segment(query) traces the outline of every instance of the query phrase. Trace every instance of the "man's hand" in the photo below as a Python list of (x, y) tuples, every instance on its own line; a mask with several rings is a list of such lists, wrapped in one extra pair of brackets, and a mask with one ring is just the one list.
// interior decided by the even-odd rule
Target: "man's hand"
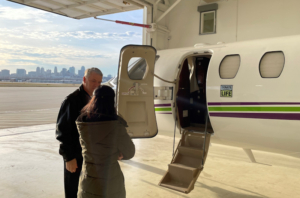
[(120, 152), (118, 157), (118, 161), (119, 160), (123, 159), (123, 156), (121, 152)]
[(78, 169), (77, 162), (76, 158), (73, 159), (73, 160), (66, 162), (66, 169), (70, 172), (72, 173), (76, 172), (77, 167)]

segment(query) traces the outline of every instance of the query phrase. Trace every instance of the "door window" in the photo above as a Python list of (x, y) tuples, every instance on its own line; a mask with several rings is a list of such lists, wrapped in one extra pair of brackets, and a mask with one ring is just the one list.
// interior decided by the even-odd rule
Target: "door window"
[(146, 73), (147, 67), (147, 63), (145, 59), (144, 58), (140, 58), (134, 57), (129, 61), (128, 70), (128, 74), (130, 79), (135, 80), (142, 80), (144, 77)]
[[(147, 70), (147, 63), (145, 59), (143, 58), (134, 57), (129, 61), (128, 68), (128, 74), (130, 79), (135, 80), (142, 80), (146, 76)], [(160, 56), (156, 56), (155, 62), (156, 61), (157, 61), (159, 57)]]

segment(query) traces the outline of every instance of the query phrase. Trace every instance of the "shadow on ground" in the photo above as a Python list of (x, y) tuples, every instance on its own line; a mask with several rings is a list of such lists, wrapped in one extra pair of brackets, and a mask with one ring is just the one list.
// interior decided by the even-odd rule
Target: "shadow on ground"
[[(239, 190), (247, 192), (249, 194), (238, 193), (234, 192), (218, 187), (213, 186), (213, 187), (198, 182), (195, 184), (195, 188), (204, 188), (213, 192), (220, 198), (267, 198), (267, 196), (262, 195), (258, 193), (241, 188), (236, 187), (220, 182), (205, 178), (203, 178), (203, 179), (218, 183), (219, 184), (234, 188)], [(130, 160), (123, 160), (122, 163), (133, 166), (133, 167), (145, 170), (162, 176), (166, 173), (166, 171), (156, 167), (148, 165), (143, 163)], [(163, 188), (155, 184), (151, 183), (147, 181), (141, 180), (141, 181), (153, 186), (155, 186), (158, 188)], [(183, 194), (180, 196), (184, 197), (188, 197)], [(172, 190), (166, 189), (167, 191), (172, 192)], [(250, 194), (256, 194), (254, 195), (248, 195)]]

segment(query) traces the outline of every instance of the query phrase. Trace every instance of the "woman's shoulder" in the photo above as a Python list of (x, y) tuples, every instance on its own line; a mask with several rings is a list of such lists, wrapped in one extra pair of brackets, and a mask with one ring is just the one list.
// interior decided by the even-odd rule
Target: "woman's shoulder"
[(118, 115), (111, 116), (107, 116), (101, 115), (103, 116), (90, 115), (89, 117), (85, 114), (81, 114), (77, 119), (76, 121), (79, 122), (106, 122), (107, 124), (111, 122), (108, 121), (114, 121), (110, 123), (112, 123), (116, 122), (120, 124), (120, 125), (124, 127), (128, 127), (128, 125), (126, 121), (122, 116)]
[(117, 119), (121, 125), (122, 124), (124, 127), (128, 127), (126, 120), (120, 115), (117, 115)]
[(103, 115), (95, 113), (90, 113), (89, 115), (86, 113), (82, 113), (77, 119), (77, 121), (82, 122), (96, 122), (111, 121), (118, 120), (117, 116), (113, 116)]

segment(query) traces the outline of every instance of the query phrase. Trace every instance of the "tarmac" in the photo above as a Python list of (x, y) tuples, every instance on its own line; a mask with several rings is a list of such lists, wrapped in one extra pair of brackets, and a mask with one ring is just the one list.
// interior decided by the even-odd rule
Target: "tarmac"
[(56, 121), (60, 106), (65, 97), (78, 88), (79, 87), (0, 87), (0, 129), (13, 128), (15, 127), (30, 126), (53, 123), (57, 122)]
[[(268, 197), (277, 198), (298, 198), (300, 194), (300, 168), (299, 170), (300, 159), (275, 154), (253, 151), (258, 163), (251, 163), (242, 149), (231, 147), (211, 144), (205, 167), (195, 185), (195, 189), (189, 194), (185, 194), (158, 186), (159, 182), (166, 171), (168, 163), (171, 161), (173, 146), (173, 139), (172, 134), (161, 132), (156, 137), (149, 139), (137, 139), (133, 140), (136, 147), (136, 156), (130, 160), (123, 160), (119, 162), (125, 177), (125, 181), (127, 197), (132, 198), (150, 197), (159, 198), (182, 198), (190, 197), (197, 198), (201, 197), (206, 198), (264, 198)], [(0, 129), (0, 198), (64, 198), (63, 179), (63, 162), (62, 158), (58, 153), (58, 143), (55, 138), (55, 124), (5, 129)], [(179, 139), (179, 133), (176, 136), (176, 144)]]

